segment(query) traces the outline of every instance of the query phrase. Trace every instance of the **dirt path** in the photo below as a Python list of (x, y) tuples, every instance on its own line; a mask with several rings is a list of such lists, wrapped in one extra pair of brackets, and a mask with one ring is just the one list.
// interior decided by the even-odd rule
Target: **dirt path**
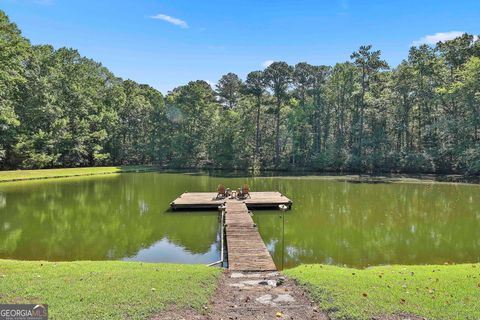
[[(330, 320), (329, 316), (318, 308), (314, 302), (309, 299), (307, 293), (293, 281), (276, 272), (234, 272), (226, 270), (223, 274), (218, 287), (208, 306), (205, 306), (204, 315), (191, 308), (170, 310), (157, 315), (153, 320), (268, 320), (273, 319), (278, 320), (282, 319), (297, 320)], [(374, 320), (426, 320), (423, 317), (405, 314), (383, 315), (370, 318)]]
[(291, 280), (276, 272), (235, 272), (225, 271), (209, 306), (206, 306), (205, 315), (201, 315), (191, 309), (171, 310), (158, 315), (153, 319), (172, 320), (188, 319), (203, 320), (251, 320), (284, 319), (297, 319), (301, 320), (314, 319), (328, 320), (328, 316), (317, 308), (314, 302), (310, 300), (305, 292)]

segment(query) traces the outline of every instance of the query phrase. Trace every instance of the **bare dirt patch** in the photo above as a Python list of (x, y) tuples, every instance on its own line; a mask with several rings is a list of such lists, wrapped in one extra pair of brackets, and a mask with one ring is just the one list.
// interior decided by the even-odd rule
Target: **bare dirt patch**
[(183, 309), (171, 310), (161, 313), (152, 319), (157, 320), (178, 320), (182, 319), (207, 320), (228, 320), (232, 319), (239, 320), (294, 319), (312, 319), (326, 320), (330, 318), (319, 309), (314, 301), (310, 300), (304, 290), (293, 281), (276, 272), (234, 272), (226, 271), (222, 276), (218, 287), (208, 307), (206, 306), (204, 315), (192, 309)]

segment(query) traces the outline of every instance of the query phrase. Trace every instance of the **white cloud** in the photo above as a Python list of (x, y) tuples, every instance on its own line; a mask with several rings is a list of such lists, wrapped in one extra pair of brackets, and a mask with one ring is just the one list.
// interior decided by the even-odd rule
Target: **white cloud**
[(273, 62), (274, 64), (274, 60), (267, 60), (263, 62), (262, 65), (262, 66), (266, 68), (272, 64)]
[(210, 86), (211, 87), (213, 88), (211, 89), (215, 89), (216, 85), (217, 84), (209, 80), (205, 80), (205, 82), (207, 82)]
[(169, 23), (173, 24), (182, 28), (187, 28), (189, 27), (186, 21), (170, 16), (163, 14), (156, 14), (158, 15), (152, 16), (149, 18), (155, 19), (162, 20)]
[(428, 44), (433, 45), (441, 41), (443, 42), (445, 41), (454, 39), (460, 36), (466, 32), (460, 31), (450, 31), (448, 32), (439, 32), (432, 35), (428, 35), (421, 38), (420, 39), (413, 42), (413, 45)]

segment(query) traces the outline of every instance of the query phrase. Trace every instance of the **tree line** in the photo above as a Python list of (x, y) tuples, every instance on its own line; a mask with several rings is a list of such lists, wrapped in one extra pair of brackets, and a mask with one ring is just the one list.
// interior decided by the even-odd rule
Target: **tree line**
[(439, 43), (435, 46), (423, 45), (411, 47), (407, 58), (393, 69), (382, 58), (380, 52), (367, 45), (352, 54), (349, 61), (330, 66), (317, 66), (302, 62), (293, 66), (283, 62), (274, 62), (263, 70), (250, 72), (244, 80), (234, 73), (224, 74), (213, 89), (207, 82), (199, 80), (177, 87), (164, 96), (155, 88), (117, 77), (99, 63), (82, 56), (75, 49), (61, 48), (57, 50), (47, 45), (32, 45), (0, 10), (0, 168), (5, 169), (141, 164), (151, 164), (179, 168), (216, 168), (264, 170), (305, 170), (359, 172), (416, 172), (480, 174), (480, 40), (476, 36), (465, 34), (455, 39)]

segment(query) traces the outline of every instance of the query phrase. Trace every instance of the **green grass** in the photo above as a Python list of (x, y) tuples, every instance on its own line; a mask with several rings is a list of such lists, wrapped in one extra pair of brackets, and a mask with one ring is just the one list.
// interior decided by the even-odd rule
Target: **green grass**
[(146, 263), (112, 261), (94, 262), (55, 262), (0, 260), (0, 303), (45, 303), (49, 305), (49, 314), (51, 319), (145, 319), (169, 307), (180, 307), (190, 306), (200, 311), (216, 287), (221, 269), (199, 265), (152, 264)]
[(0, 182), (15, 181), (37, 179), (56, 178), (65, 177), (80, 176), (104, 174), (108, 174), (126, 172), (145, 171), (154, 170), (155, 167), (138, 165), (139, 166), (129, 166), (107, 167), (96, 167), (74, 168), (51, 169), (29, 170), (22, 170), (0, 171)]
[(285, 271), (285, 274), (293, 278), (306, 287), (313, 297), (319, 304), (320, 308), (327, 312), (334, 319), (368, 319), (373, 316), (398, 314), (403, 313), (422, 316), (431, 319), (480, 319), (480, 264), (463, 264), (459, 265), (392, 266), (374, 267), (362, 270), (322, 265), (304, 265)]

